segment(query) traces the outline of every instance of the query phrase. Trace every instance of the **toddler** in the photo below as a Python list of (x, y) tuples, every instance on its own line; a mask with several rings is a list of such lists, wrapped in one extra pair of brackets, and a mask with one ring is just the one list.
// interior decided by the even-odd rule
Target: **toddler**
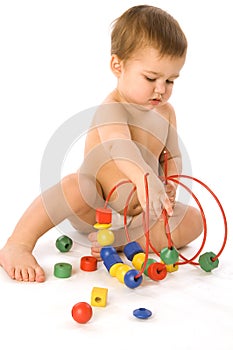
[[(78, 231), (88, 235), (92, 255), (100, 259), (100, 247), (97, 241), (97, 233), (94, 229), (96, 208), (104, 206), (105, 200), (112, 188), (123, 180), (132, 181), (119, 186), (112, 196), (109, 205), (119, 215), (123, 214), (126, 200), (134, 184), (136, 188), (128, 207), (128, 230), (131, 240), (135, 240), (145, 249), (145, 240), (142, 216), (146, 206), (146, 200), (144, 178), (147, 173), (149, 196), (150, 224), (150, 239), (153, 245), (158, 251), (167, 246), (167, 238), (161, 213), (164, 208), (167, 212), (172, 239), (176, 249), (184, 246), (198, 237), (202, 231), (202, 217), (196, 208), (176, 201), (176, 185), (172, 182), (162, 183), (165, 151), (167, 156), (167, 175), (181, 174), (182, 164), (176, 128), (176, 117), (173, 107), (168, 102), (173, 90), (173, 86), (185, 62), (187, 47), (187, 40), (177, 21), (170, 15), (161, 9), (153, 6), (141, 5), (130, 8), (114, 21), (111, 36), (111, 52), (110, 67), (116, 79), (116, 87), (105, 99), (97, 109), (86, 137), (83, 163), (76, 173), (68, 175), (59, 182), (38, 196), (21, 217), (13, 232), (0, 252), (0, 263), (11, 278), (20, 281), (45, 282), (45, 272), (33, 256), (33, 250), (38, 239), (49, 230), (67, 218)], [(115, 244), (118, 250), (126, 243), (124, 224), (114, 229)]]

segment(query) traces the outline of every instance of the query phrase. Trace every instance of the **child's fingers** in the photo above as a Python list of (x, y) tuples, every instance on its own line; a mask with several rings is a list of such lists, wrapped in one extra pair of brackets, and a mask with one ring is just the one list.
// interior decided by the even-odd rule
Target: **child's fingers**
[(168, 215), (171, 216), (173, 215), (173, 206), (169, 198), (165, 195), (166, 196), (162, 196), (161, 201), (163, 207), (167, 212)]

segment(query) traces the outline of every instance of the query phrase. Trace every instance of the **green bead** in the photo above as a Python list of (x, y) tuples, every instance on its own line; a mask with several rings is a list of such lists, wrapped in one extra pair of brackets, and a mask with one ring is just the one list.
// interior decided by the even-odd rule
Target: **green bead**
[(179, 254), (177, 250), (174, 247), (170, 248), (166, 248), (168, 247), (161, 249), (160, 256), (161, 260), (165, 263), (163, 264), (170, 265), (175, 264), (179, 259)]
[(212, 252), (207, 252), (203, 254), (199, 257), (199, 262), (200, 266), (203, 270), (207, 272), (211, 272), (214, 269), (218, 267), (219, 261), (218, 259), (214, 260), (211, 260), (217, 256)]
[(54, 265), (54, 276), (60, 278), (67, 278), (71, 276), (72, 270), (72, 265), (68, 263), (61, 262)]
[(73, 244), (73, 243), (72, 239), (64, 235), (60, 236), (56, 241), (56, 245), (57, 249), (61, 252), (68, 252), (71, 248)]
[[(150, 257), (147, 261), (146, 266), (144, 272), (145, 275), (148, 276), (148, 269), (150, 265), (156, 262), (156, 260), (151, 258)], [(144, 264), (144, 262), (142, 266), (143, 268)]]

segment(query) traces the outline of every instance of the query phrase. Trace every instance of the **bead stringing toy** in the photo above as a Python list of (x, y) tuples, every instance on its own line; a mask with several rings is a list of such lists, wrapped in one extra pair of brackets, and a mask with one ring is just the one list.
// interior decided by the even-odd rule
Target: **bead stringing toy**
[[(149, 237), (149, 198), (147, 178), (149, 174), (145, 174), (146, 209), (143, 216), (143, 222), (145, 230), (146, 248), (145, 253), (137, 242), (131, 242), (127, 228), (127, 213), (128, 205), (132, 195), (136, 191), (136, 187), (134, 186), (127, 199), (124, 211), (124, 224), (126, 236), (128, 242), (124, 248), (124, 253), (127, 259), (132, 263), (133, 267), (126, 264), (117, 253), (116, 249), (112, 245), (114, 241), (114, 236), (113, 232), (108, 230), (111, 225), (111, 209), (107, 208), (108, 202), (113, 192), (120, 186), (126, 183), (133, 183), (129, 180), (124, 180), (117, 184), (109, 193), (106, 199), (104, 208), (97, 208), (96, 215), (97, 223), (93, 226), (99, 230), (97, 236), (98, 241), (102, 247), (100, 254), (104, 264), (110, 275), (116, 278), (130, 288), (138, 287), (142, 282), (142, 274), (156, 281), (159, 281), (165, 278), (168, 272), (173, 272), (178, 270), (179, 265), (190, 264), (195, 265), (199, 265), (202, 270), (209, 272), (218, 267), (219, 262), (219, 258), (225, 247), (227, 239), (227, 222), (224, 210), (218, 198), (208, 186), (199, 180), (193, 177), (185, 175), (175, 175), (167, 176), (167, 155), (165, 151), (165, 163), (164, 178), (160, 178), (166, 184), (168, 180), (173, 182), (178, 185), (182, 186), (185, 190), (189, 192), (199, 208), (203, 223), (203, 240), (200, 248), (196, 254), (191, 258), (187, 259), (174, 247), (169, 229), (168, 216), (164, 208), (162, 212), (164, 220), (165, 231), (168, 239), (168, 246), (162, 249), (160, 253), (153, 246)], [(207, 226), (204, 211), (199, 201), (195, 195), (186, 185), (181, 182), (181, 179), (190, 179), (196, 182), (206, 189), (212, 196), (216, 202), (221, 212), (224, 224), (224, 238), (222, 246), (218, 253), (208, 252), (200, 254), (204, 247), (207, 236)], [(149, 251), (149, 245), (154, 253), (160, 257), (161, 263), (148, 257)], [(193, 261), (199, 256), (198, 262)], [(104, 232), (105, 229), (109, 232)]]

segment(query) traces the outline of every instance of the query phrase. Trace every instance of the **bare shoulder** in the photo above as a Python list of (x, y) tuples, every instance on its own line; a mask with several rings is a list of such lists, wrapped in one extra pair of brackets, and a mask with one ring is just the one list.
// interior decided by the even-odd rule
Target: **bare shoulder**
[(170, 103), (167, 102), (167, 103), (157, 108), (156, 107), (156, 111), (166, 119), (167, 119), (170, 124), (175, 125), (176, 125), (176, 116), (175, 111), (173, 107)]

